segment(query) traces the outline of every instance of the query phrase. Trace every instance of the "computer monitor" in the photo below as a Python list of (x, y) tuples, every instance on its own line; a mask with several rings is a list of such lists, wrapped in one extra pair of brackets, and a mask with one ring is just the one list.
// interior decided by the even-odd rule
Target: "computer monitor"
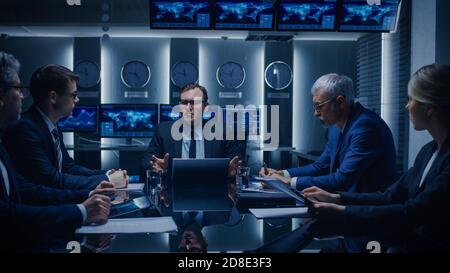
[(367, 0), (344, 0), (341, 9), (338, 29), (341, 31), (361, 31), (368, 32), (372, 31), (379, 32), (388, 32), (394, 30), (396, 26), (399, 9), (400, 0), (381, 0), (379, 5), (375, 3), (378, 1), (372, 1), (373, 3), (369, 4)]
[(172, 166), (172, 205), (173, 211), (229, 211), (232, 206), (231, 200), (228, 196), (229, 191), (227, 178), (228, 174), (228, 167), (230, 159), (226, 158), (190, 159), (180, 159), (174, 158)]
[(200, 0), (189, 0), (187, 1), (173, 0), (155, 1), (150, 1), (150, 26), (154, 29), (211, 29), (211, 12), (212, 8), (210, 1)]
[(63, 132), (97, 132), (98, 116), (98, 111), (96, 106), (76, 106), (73, 111), (71, 115), (62, 119), (58, 123), (59, 129)]
[(158, 123), (158, 104), (127, 105), (123, 104), (106, 104), (100, 106), (100, 133), (101, 137), (110, 138), (140, 138), (153, 137)]
[(235, 136), (239, 132), (245, 132), (246, 139), (250, 134), (255, 136), (259, 134), (260, 130), (260, 110), (261, 109), (257, 108), (253, 110), (248, 109), (230, 108), (222, 108), (223, 114), (224, 128), (231, 128), (233, 127), (235, 131)]
[(182, 114), (180, 113), (173, 114), (172, 111), (173, 107), (177, 106), (176, 105), (170, 104), (160, 104), (159, 119), (160, 122), (173, 121), (177, 120), (182, 117)]
[(215, 29), (246, 30), (272, 30), (274, 25), (274, 1), (268, 0), (238, 1), (234, 0), (222, 1), (216, 1), (215, 12)]
[(314, 31), (327, 30), (331, 31), (335, 29), (336, 7), (336, 0), (303, 0), (299, 1), (295, 0), (281, 0), (277, 8), (277, 30), (298, 31), (305, 31), (310, 30)]

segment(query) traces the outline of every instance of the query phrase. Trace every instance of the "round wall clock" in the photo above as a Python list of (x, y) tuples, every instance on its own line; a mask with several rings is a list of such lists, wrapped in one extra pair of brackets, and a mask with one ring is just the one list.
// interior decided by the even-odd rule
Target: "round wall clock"
[(98, 65), (94, 62), (88, 60), (84, 60), (75, 65), (74, 72), (79, 75), (80, 79), (77, 81), (77, 85), (82, 88), (91, 88), (97, 85), (100, 81), (100, 69)]
[(171, 72), (171, 81), (172, 81), (174, 85), (181, 88), (186, 85), (190, 83), (197, 83), (198, 81), (198, 70), (195, 65), (190, 62), (184, 61), (182, 61), (177, 63), (172, 67)]
[(151, 76), (151, 72), (149, 67), (142, 61), (135, 60), (126, 63), (121, 70), (121, 75), (122, 81), (126, 86), (131, 87), (144, 87), (149, 81)]
[(245, 79), (245, 71), (243, 67), (243, 66), (235, 62), (228, 62), (223, 64), (217, 69), (216, 76), (217, 80), (221, 86), (225, 88), (234, 89), (238, 88), (244, 83)]
[(288, 87), (292, 81), (292, 71), (289, 65), (285, 63), (280, 61), (275, 61), (277, 62), (273, 62), (268, 65), (265, 71), (265, 81), (267, 85), (276, 90), (279, 90), (284, 89)]

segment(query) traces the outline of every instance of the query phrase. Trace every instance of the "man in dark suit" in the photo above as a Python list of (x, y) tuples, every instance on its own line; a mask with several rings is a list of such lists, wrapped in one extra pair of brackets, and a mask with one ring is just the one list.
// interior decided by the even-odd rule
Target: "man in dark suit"
[(306, 166), (280, 171), (262, 168), (260, 172), (262, 176), (269, 175), (282, 181), (294, 188), (301, 190), (309, 187), (316, 186), (331, 191), (372, 192), (385, 189), (395, 181), (396, 175), (395, 167), (396, 153), (391, 131), (384, 121), (375, 113), (365, 108), (361, 104), (354, 102), (353, 83), (351, 79), (345, 76), (334, 74), (327, 74), (318, 79), (312, 88), (315, 115), (325, 127), (329, 127), (326, 147), (319, 159), (315, 162)]
[[(23, 115), (21, 120), (6, 130), (3, 135), (3, 142), (13, 161), (15, 168), (25, 177), (30, 180), (37, 181), (51, 187), (73, 189), (94, 189), (102, 180), (109, 180), (110, 171), (92, 170), (77, 164), (69, 155), (65, 147), (62, 135), (57, 126), (57, 122), (62, 118), (71, 114), (75, 106), (79, 101), (76, 91), (76, 81), (79, 77), (67, 68), (57, 65), (46, 65), (35, 71), (32, 76), (30, 90), (33, 97), (34, 103)], [(27, 161), (30, 164), (22, 164)], [(124, 179), (127, 179), (126, 173)]]
[[(180, 91), (180, 106), (183, 117), (178, 122), (184, 126), (180, 127), (183, 131), (179, 132), (176, 122), (163, 122), (158, 127), (141, 162), (141, 178), (145, 178), (147, 169), (156, 172), (161, 172), (165, 173), (169, 168), (170, 158), (230, 158), (230, 174), (232, 175), (235, 169), (240, 162), (239, 157), (242, 157), (239, 145), (231, 141), (223, 139), (217, 139), (207, 140), (203, 134), (203, 126), (202, 115), (208, 104), (208, 96), (207, 91), (204, 87), (197, 84), (189, 84)], [(180, 132), (179, 139), (174, 135)]]
[[(62, 234), (73, 233), (75, 229), (86, 223), (102, 223), (108, 220), (110, 206), (110, 199), (103, 193), (114, 193), (114, 189), (110, 183), (104, 182), (95, 191), (83, 190), (59, 190), (32, 183), (16, 173), (11, 164), (10, 159), (4, 148), (0, 144), (0, 217), (1, 221), (0, 230), (0, 251), (27, 251), (48, 250), (42, 247), (56, 236)], [(21, 85), (18, 75), (20, 64), (13, 56), (4, 52), (0, 52), (0, 129), (2, 130), (20, 117), (24, 89)]]

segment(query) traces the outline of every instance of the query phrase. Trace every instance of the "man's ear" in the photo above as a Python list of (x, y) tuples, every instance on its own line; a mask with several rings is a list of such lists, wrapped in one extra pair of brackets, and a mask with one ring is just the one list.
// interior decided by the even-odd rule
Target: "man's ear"
[(48, 94), (48, 97), (51, 103), (53, 104), (57, 103), (56, 102), (57, 93), (55, 91), (51, 90)]
[(428, 105), (424, 106), (426, 107), (426, 113), (428, 117), (431, 117), (432, 116), (434, 112), (434, 108)]
[(344, 103), (345, 102), (345, 98), (342, 96), (338, 96), (336, 99), (336, 101), (340, 104)]

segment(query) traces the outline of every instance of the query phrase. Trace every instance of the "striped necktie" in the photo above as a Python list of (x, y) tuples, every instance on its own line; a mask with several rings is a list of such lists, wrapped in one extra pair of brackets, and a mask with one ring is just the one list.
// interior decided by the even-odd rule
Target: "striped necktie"
[(57, 154), (58, 166), (59, 172), (63, 171), (62, 170), (62, 155), (60, 143), (59, 134), (56, 128), (52, 130), (52, 134), (55, 140), (55, 142), (54, 142)]

